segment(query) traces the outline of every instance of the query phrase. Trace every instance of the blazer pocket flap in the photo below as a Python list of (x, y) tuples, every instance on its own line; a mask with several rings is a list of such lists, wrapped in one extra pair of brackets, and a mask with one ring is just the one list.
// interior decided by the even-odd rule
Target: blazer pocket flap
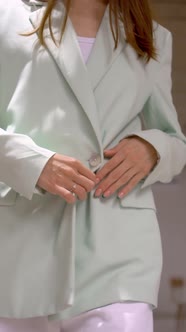
[(1, 182), (0, 183), (0, 206), (9, 206), (14, 205), (16, 200), (17, 194), (17, 192), (16, 192), (11, 188), (5, 184)]
[(149, 187), (142, 189), (141, 188), (141, 184), (138, 184), (128, 195), (123, 198), (120, 198), (120, 203), (122, 207), (130, 208), (143, 209), (143, 208), (152, 209), (156, 210), (156, 207), (152, 191), (150, 187)]

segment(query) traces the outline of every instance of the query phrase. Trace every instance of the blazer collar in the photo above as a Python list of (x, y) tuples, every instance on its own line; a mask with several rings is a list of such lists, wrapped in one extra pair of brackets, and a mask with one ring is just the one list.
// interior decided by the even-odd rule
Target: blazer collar
[(90, 55), (87, 62), (87, 69), (89, 73), (89, 77), (91, 81), (94, 90), (110, 68), (116, 59), (123, 49), (126, 42), (126, 37), (125, 32), (121, 23), (120, 24), (120, 36), (118, 46), (116, 50), (114, 50), (115, 45), (114, 44), (114, 40), (110, 29), (109, 10), (109, 5), (107, 7), (97, 34), (95, 42)]
[[(99, 114), (95, 99), (94, 90), (103, 77), (122, 50), (124, 45), (124, 41), (120, 40), (118, 47), (114, 52), (114, 44), (109, 25), (109, 8), (107, 7), (96, 37), (95, 43), (87, 64), (84, 64), (80, 48), (78, 43), (77, 36), (70, 19), (68, 17), (67, 26), (62, 41), (59, 45), (55, 45), (50, 36), (50, 32), (48, 27), (46, 27), (44, 32), (46, 44), (48, 51), (55, 61), (59, 68), (65, 78), (90, 121), (94, 131), (96, 134), (99, 145), (101, 148), (101, 130), (99, 124)], [(54, 9), (52, 21), (54, 35), (59, 41), (60, 37), (61, 26), (65, 11), (63, 3), (59, 1)], [(31, 13), (30, 20), (34, 28), (37, 27), (44, 12), (45, 8), (42, 7)]]

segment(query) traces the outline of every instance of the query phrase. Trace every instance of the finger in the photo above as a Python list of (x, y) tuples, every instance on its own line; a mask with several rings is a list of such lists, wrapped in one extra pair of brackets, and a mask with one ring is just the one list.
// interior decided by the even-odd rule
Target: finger
[(123, 153), (117, 153), (114, 157), (105, 164), (96, 174), (96, 183), (98, 183), (113, 170), (122, 162), (124, 161), (124, 157)]
[(123, 186), (128, 184), (132, 178), (136, 175), (136, 172), (134, 168), (131, 169), (127, 171), (119, 180), (114, 183), (109, 187), (107, 189), (103, 194), (104, 197), (107, 198), (111, 196)]
[(118, 150), (118, 146), (116, 146), (116, 147), (112, 149), (104, 150), (104, 155), (111, 155), (109, 154), (113, 155), (117, 153), (119, 149)]
[(137, 173), (129, 182), (118, 194), (118, 197), (121, 198), (125, 197), (129, 192), (131, 192), (142, 179), (143, 177), (141, 173)]
[[(134, 175), (135, 171), (132, 166), (131, 164), (127, 163), (127, 161), (125, 161), (122, 163), (117, 167), (101, 182), (97, 188), (95, 193), (95, 197), (98, 197), (106, 192), (106, 197), (111, 196), (109, 195), (113, 194), (113, 189), (112, 186), (118, 184), (119, 181), (123, 181), (117, 189), (121, 187), (121, 185), (124, 185), (129, 179), (130, 174), (132, 174), (132, 176)], [(110, 193), (110, 189), (111, 191), (112, 193)], [(130, 173), (129, 174), (129, 169), (130, 171)]]
[(80, 174), (75, 174), (73, 178), (73, 181), (78, 184), (86, 190), (86, 192), (91, 192), (95, 186), (95, 181), (93, 181), (84, 176)]
[[(93, 181), (95, 181), (95, 175), (90, 169), (85, 166), (78, 160), (77, 159), (65, 156), (60, 156), (59, 154), (59, 160), (57, 164), (58, 168), (57, 167), (58, 173), (62, 174), (65, 174), (70, 177), (72, 172), (74, 171), (80, 173), (86, 177)], [(62, 159), (60, 162), (60, 158)]]
[(95, 183), (96, 183), (96, 175), (90, 170), (80, 162), (78, 160), (77, 165), (77, 171), (82, 175)]
[(54, 194), (59, 196), (64, 199), (67, 203), (72, 204), (73, 204), (77, 201), (77, 197), (71, 192), (65, 188), (63, 187), (61, 187), (57, 185), (55, 185), (54, 190)]
[(106, 149), (104, 150), (104, 154), (110, 154), (108, 153), (112, 154), (116, 154), (121, 148), (122, 147), (128, 143), (127, 139), (124, 139), (122, 140), (114, 147), (110, 149)]
[[(72, 186), (73, 186), (73, 182), (80, 185), (82, 187), (87, 191), (85, 192), (89, 192), (94, 188), (95, 184), (95, 181), (91, 180), (88, 178), (80, 174), (79, 172), (68, 166), (64, 166), (66, 167), (63, 167), (62, 172), (56, 175), (55, 181), (57, 185), (63, 186), (69, 190), (71, 190)], [(94, 178), (96, 178), (95, 174), (94, 173)]]
[[(70, 179), (69, 179), (65, 176), (58, 176), (55, 183), (57, 188), (63, 188), (69, 191), (73, 194), (74, 193), (76, 194), (78, 199), (83, 200), (85, 200), (87, 197), (87, 192), (85, 188), (78, 184), (74, 181), (74, 182)], [(88, 181), (90, 181), (89, 179)]]
[(75, 183), (72, 183), (70, 187), (68, 188), (69, 190), (70, 191), (75, 194), (76, 194), (79, 200), (86, 200), (87, 196), (87, 193), (85, 189), (81, 186)]
[[(75, 181), (71, 181), (73, 180), (67, 178), (63, 176), (59, 178), (56, 184), (61, 188), (64, 188), (72, 193), (75, 193), (80, 200), (85, 200), (87, 197), (87, 192), (85, 188), (80, 185)], [(89, 179), (88, 181), (90, 181)]]
[(109, 151), (111, 150), (107, 151), (104, 151), (104, 157), (109, 158), (113, 157), (116, 153), (115, 151)]

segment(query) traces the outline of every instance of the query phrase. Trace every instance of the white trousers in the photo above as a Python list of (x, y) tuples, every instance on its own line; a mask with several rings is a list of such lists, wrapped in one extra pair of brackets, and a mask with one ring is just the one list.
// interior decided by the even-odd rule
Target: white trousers
[(149, 305), (142, 303), (119, 303), (110, 305), (87, 312), (70, 320), (64, 321), (49, 322), (46, 317), (26, 319), (0, 319), (0, 332), (137, 332), (141, 331), (146, 332), (153, 332), (153, 316), (152, 311)]

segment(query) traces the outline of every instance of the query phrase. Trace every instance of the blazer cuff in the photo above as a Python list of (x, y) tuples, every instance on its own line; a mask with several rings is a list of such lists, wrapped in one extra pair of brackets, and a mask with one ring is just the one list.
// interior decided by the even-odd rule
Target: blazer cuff
[(158, 158), (156, 164), (149, 174), (142, 182), (141, 190), (142, 189), (153, 184), (158, 181), (162, 178), (162, 168), (164, 167), (166, 160), (165, 151), (167, 147), (167, 140), (165, 140), (165, 133), (157, 129), (154, 129), (150, 130), (145, 130), (135, 133), (133, 133), (124, 138), (135, 136), (137, 136), (143, 139), (149, 143), (153, 146), (157, 153)]
[[(30, 200), (31, 200), (34, 194), (41, 195), (42, 195), (46, 192), (37, 186), (37, 183), (40, 176), (45, 166), (49, 160), (49, 159), (56, 153), (45, 149), (42, 149), (42, 154), (37, 155), (33, 160), (34, 161), (29, 161), (29, 163), (27, 163), (27, 168), (28, 180), (23, 182), (23, 179), (19, 179), (22, 180), (22, 184), (19, 193), (23, 196)], [(29, 174), (31, 174), (30, 178)]]

